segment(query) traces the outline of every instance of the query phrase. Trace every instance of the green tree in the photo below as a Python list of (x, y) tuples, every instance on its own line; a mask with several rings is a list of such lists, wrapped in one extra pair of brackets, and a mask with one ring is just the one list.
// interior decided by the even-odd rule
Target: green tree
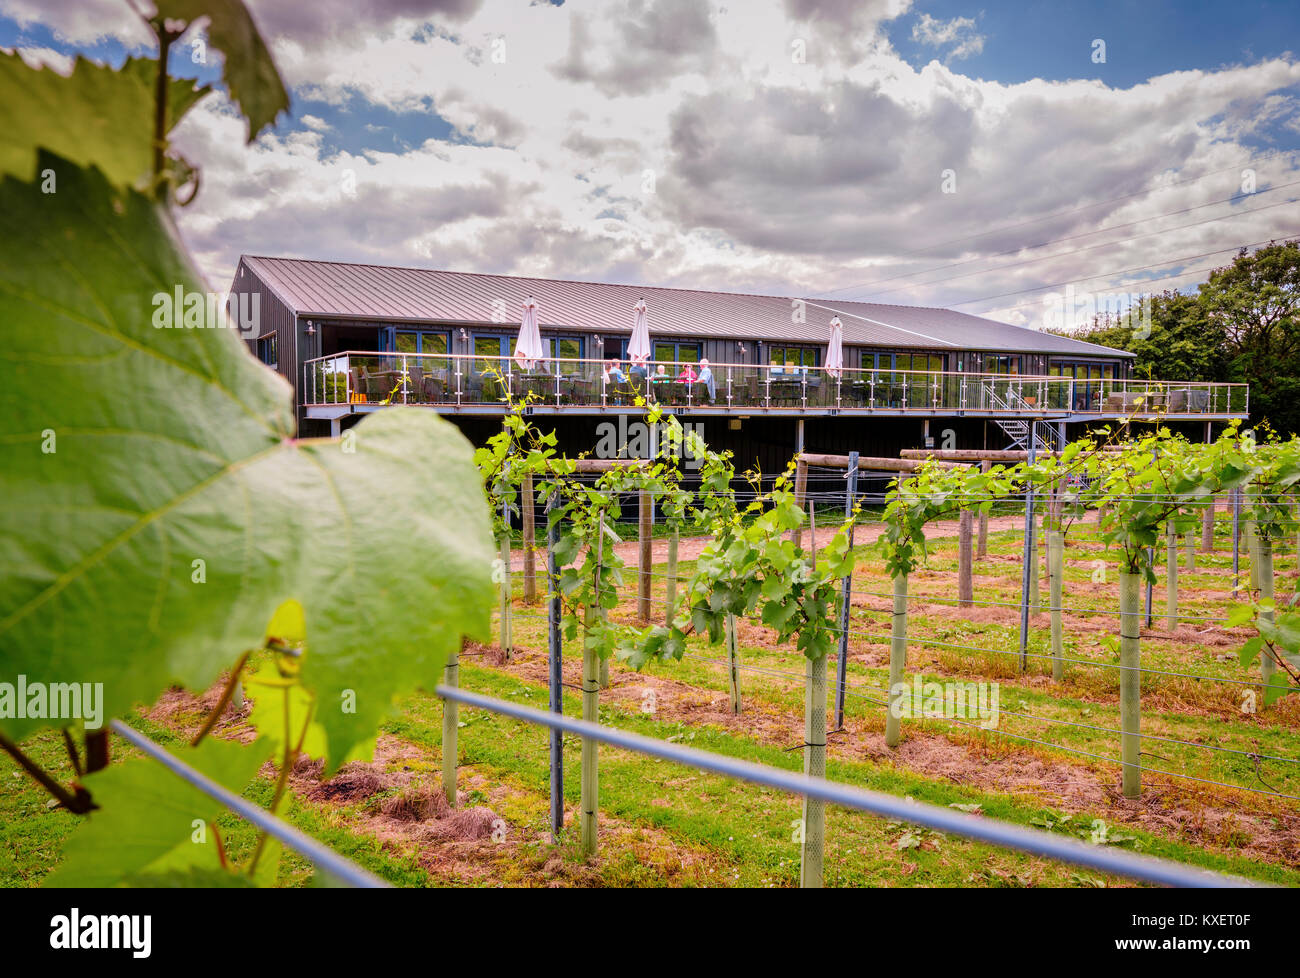
[(1250, 383), (1252, 421), (1268, 420), (1275, 430), (1285, 435), (1300, 430), (1300, 241), (1296, 240), (1259, 249), (1251, 255), (1242, 250), (1230, 266), (1213, 272), (1208, 281), (1199, 286), (1199, 303), (1208, 321), (1223, 331), (1232, 352), (1229, 379)]
[(1080, 339), (1135, 353), (1134, 376), (1159, 380), (1182, 381), (1228, 381), (1232, 349), (1222, 322), (1211, 320), (1197, 297), (1168, 290), (1151, 298), (1149, 323), (1141, 316), (1125, 316), (1117, 319), (1097, 317), (1082, 333), (1071, 334)]

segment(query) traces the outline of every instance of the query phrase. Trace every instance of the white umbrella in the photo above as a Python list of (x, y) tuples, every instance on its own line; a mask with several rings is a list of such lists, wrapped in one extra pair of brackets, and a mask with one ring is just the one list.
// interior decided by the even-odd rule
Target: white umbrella
[(825, 366), (827, 374), (833, 377), (839, 377), (843, 369), (843, 327), (839, 317), (833, 317), (830, 322), (828, 348)]
[(648, 325), (647, 307), (643, 299), (639, 299), (633, 309), (634, 313), (634, 321), (631, 338), (627, 352), (631, 362), (643, 365), (650, 359), (651, 353)]
[(530, 295), (524, 304), (519, 335), (515, 345), (514, 357), (524, 371), (532, 372), (536, 367), (537, 361), (545, 359), (545, 352), (540, 335), (538, 323), (538, 305)]

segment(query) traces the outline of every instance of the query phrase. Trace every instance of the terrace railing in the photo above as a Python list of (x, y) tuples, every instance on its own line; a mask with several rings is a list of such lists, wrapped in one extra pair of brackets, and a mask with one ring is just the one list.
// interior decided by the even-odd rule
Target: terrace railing
[(454, 407), (503, 403), (506, 397), (559, 408), (602, 409), (633, 405), (637, 396), (672, 407), (721, 409), (735, 412), (788, 411), (861, 413), (907, 411), (987, 413), (994, 416), (1062, 414), (1212, 415), (1245, 414), (1248, 410), (1248, 384), (1111, 379), (1079, 380), (1065, 377), (846, 368), (834, 372), (823, 367), (795, 368), (746, 364), (713, 363), (702, 380), (698, 362), (652, 361), (643, 369), (610, 375), (599, 359), (553, 359), (524, 364), (510, 357), (351, 351), (306, 361), (303, 368), (301, 399), (304, 406), (407, 404)]

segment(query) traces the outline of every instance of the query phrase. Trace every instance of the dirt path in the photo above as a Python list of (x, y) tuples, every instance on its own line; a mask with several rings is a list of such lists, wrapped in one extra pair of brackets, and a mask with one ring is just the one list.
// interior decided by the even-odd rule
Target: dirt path
[[(679, 542), (678, 558), (683, 561), (696, 559), (712, 537), (704, 536), (682, 537)], [(885, 529), (881, 522), (859, 525), (855, 530), (855, 544), (860, 545), (874, 543)], [(957, 520), (937, 521), (928, 525), (926, 533), (928, 539), (957, 536), (959, 524)], [(1009, 515), (989, 518), (989, 531), (994, 532), (1021, 528), (1024, 524), (1024, 517)], [(638, 544), (635, 539), (614, 545), (615, 549), (626, 565), (632, 566), (636, 564), (638, 556)], [(668, 539), (663, 538), (652, 541), (652, 564), (661, 564), (667, 561)], [(523, 571), (523, 550), (512, 550), (511, 571)], [(545, 557), (544, 547), (539, 547), (537, 562), (539, 574), (543, 570)], [(828, 539), (827, 530), (819, 530), (816, 537), (820, 542)]]

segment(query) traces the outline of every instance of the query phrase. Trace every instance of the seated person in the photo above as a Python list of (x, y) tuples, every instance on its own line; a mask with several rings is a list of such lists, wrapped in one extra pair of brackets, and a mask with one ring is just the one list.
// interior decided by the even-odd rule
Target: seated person
[(608, 363), (608, 380), (615, 383), (627, 383), (627, 376), (622, 371), (620, 363), (616, 360), (610, 360)]
[(664, 364), (657, 365), (656, 373), (653, 375), (652, 382), (657, 383), (663, 383), (671, 380), (670, 376), (666, 373)]
[(716, 399), (716, 382), (710, 366), (709, 360), (703, 358), (700, 362), (700, 370), (698, 375), (695, 379), (706, 386), (709, 400), (712, 401)]
[(647, 376), (645, 364), (641, 362), (633, 362), (629, 371), (629, 378), (631, 382), (638, 385), (644, 382)]
[(697, 379), (696, 372), (690, 363), (684, 365), (678, 376), (677, 380), (689, 383), (694, 383)]

